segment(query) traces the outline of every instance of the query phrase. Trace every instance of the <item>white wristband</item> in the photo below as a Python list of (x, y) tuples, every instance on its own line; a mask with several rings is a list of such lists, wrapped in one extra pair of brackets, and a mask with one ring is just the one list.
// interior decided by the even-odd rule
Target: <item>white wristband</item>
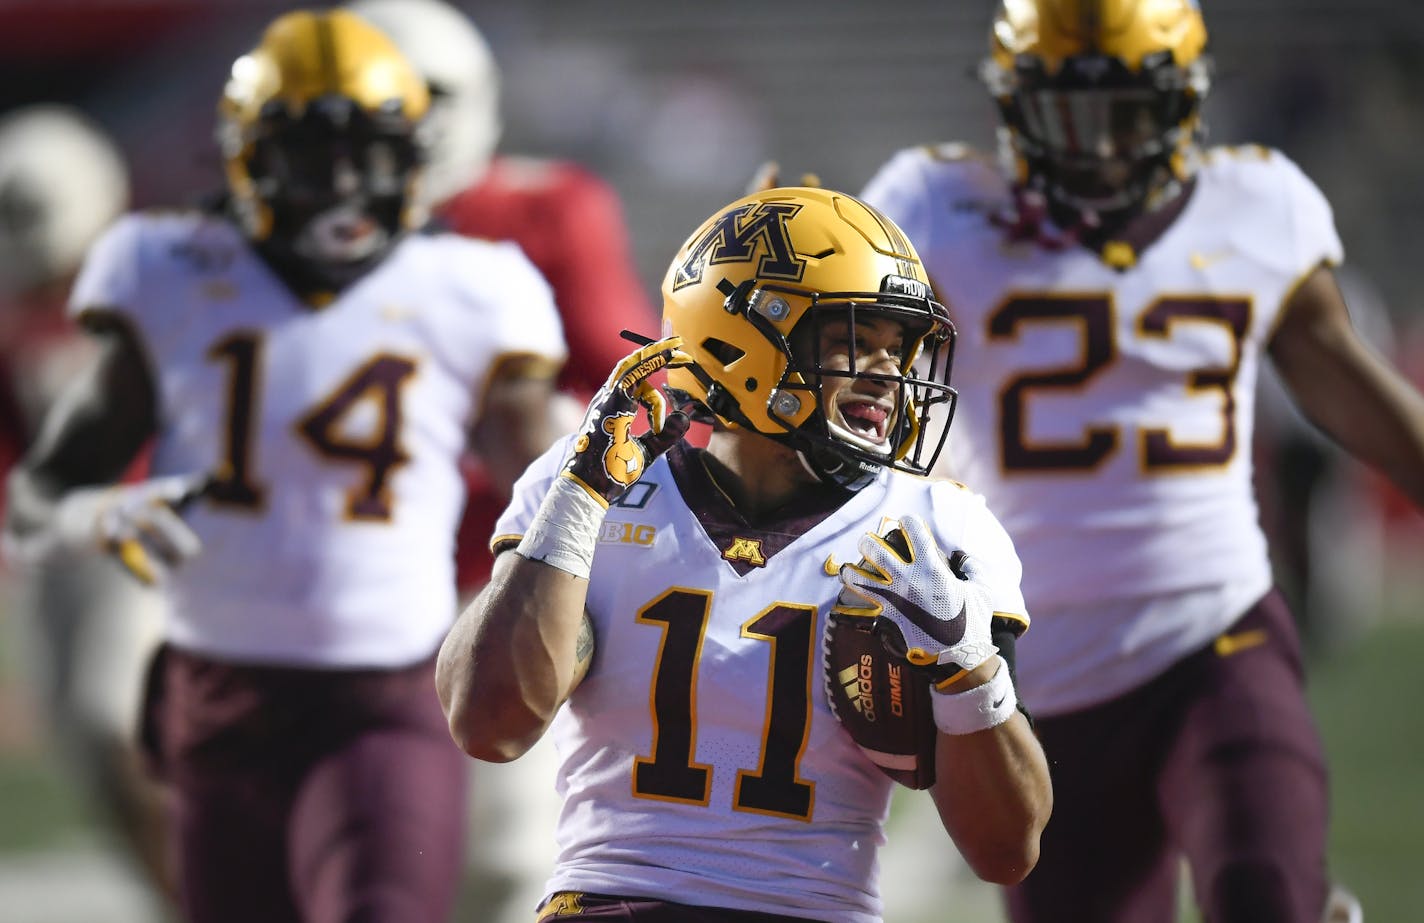
[(539, 509), (516, 549), (519, 554), (531, 560), (540, 561), (578, 577), (588, 578), (606, 507), (576, 480), (560, 474), (550, 487)]
[(953, 694), (932, 693), (932, 705), (935, 724), (942, 733), (953, 735), (967, 734), (992, 728), (1008, 720), (1017, 708), (1017, 698), (1007, 667), (1000, 657), (998, 670), (989, 681), (967, 691)]

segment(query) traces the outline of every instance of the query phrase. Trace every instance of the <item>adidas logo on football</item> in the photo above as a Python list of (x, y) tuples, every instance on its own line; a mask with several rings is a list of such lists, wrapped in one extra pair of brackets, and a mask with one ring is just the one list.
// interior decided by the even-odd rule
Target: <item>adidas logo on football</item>
[(877, 718), (875, 708), (872, 666), (873, 662), (869, 655), (862, 655), (860, 663), (849, 666), (839, 671), (837, 677), (847, 699), (867, 722), (875, 722)]

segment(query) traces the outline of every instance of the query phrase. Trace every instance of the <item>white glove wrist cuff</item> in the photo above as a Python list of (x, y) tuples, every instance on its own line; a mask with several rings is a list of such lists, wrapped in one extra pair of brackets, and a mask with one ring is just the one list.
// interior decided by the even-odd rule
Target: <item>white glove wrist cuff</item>
[(515, 551), (531, 560), (540, 561), (578, 577), (588, 579), (600, 529), (607, 509), (574, 479), (560, 475), (555, 478), (534, 518)]
[(1000, 657), (999, 668), (989, 681), (967, 691), (953, 694), (932, 693), (932, 706), (935, 724), (943, 734), (962, 735), (992, 728), (1007, 721), (1013, 714), (1018, 703), (1009, 671)]

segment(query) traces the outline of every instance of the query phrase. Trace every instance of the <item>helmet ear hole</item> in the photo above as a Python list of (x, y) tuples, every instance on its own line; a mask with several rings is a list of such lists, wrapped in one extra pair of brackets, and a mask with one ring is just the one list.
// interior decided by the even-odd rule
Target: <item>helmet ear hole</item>
[(709, 337), (701, 342), (701, 347), (719, 361), (724, 367), (728, 367), (746, 355), (746, 351), (724, 340)]

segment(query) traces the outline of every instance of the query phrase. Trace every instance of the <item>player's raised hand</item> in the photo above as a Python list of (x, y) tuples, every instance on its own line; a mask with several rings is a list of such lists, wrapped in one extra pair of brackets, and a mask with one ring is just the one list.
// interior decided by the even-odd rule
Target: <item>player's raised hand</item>
[(149, 585), (160, 581), (167, 570), (196, 555), (202, 548), (200, 539), (180, 516), (179, 509), (200, 494), (207, 480), (202, 474), (160, 477), (130, 485), (83, 488), (68, 492), (56, 505), (51, 527), (32, 541), (26, 557), (41, 558), (64, 552), (102, 551), (113, 555), (132, 576)]
[(938, 546), (926, 522), (912, 515), (902, 518), (900, 528), (883, 537), (869, 532), (859, 543), (862, 561), (841, 566), (839, 574), (844, 587), (835, 609), (838, 615), (874, 619), (872, 628), (889, 651), (903, 657), (942, 690), (995, 655), (998, 650), (991, 639), (992, 604), (973, 558), (960, 551), (948, 558)]
[[(617, 500), (643, 473), (649, 464), (687, 434), (690, 418), (680, 410), (670, 410), (667, 396), (649, 379), (664, 369), (691, 364), (691, 358), (681, 350), (682, 338), (674, 336), (648, 343), (623, 359), (591, 401), (562, 474), (574, 480), (606, 506)], [(649, 430), (639, 436), (633, 433), (639, 407), (647, 410)]]

